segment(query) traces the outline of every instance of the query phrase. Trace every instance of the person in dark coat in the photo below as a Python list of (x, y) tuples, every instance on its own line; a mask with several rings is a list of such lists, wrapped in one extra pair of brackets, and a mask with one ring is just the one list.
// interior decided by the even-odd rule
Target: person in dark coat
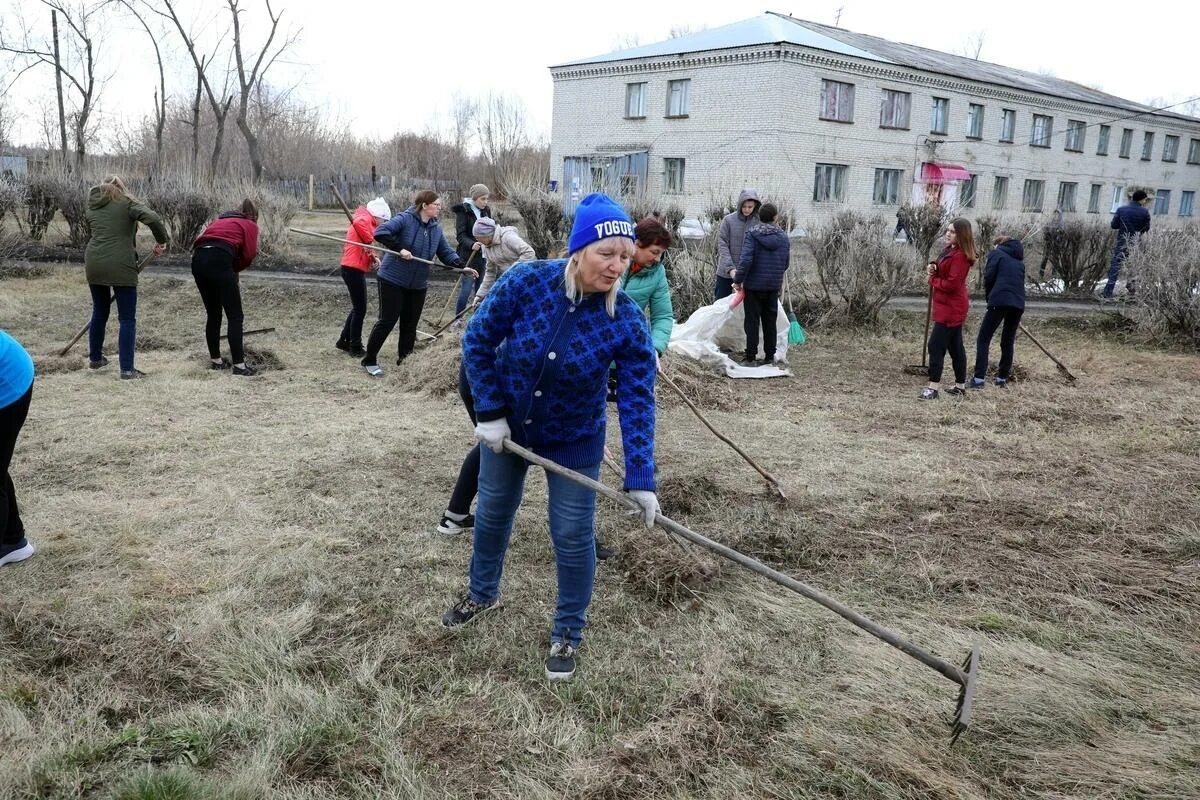
[(1005, 386), (1010, 376), (1014, 357), (1015, 341), (1025, 304), (1025, 279), (1024, 250), (1021, 242), (1007, 234), (1000, 234), (997, 239), (997, 247), (989, 254), (984, 270), (984, 279), (987, 308), (977, 338), (975, 370), (970, 386), (974, 389), (982, 389), (986, 383), (990, 343), (998, 326), (1003, 325), (1001, 337), (1001, 357), (994, 382), (997, 387)]
[(773, 203), (764, 203), (759, 210), (759, 223), (752, 225), (747, 229), (737, 268), (731, 272), (735, 289), (744, 289), (744, 327), (746, 342), (744, 366), (755, 366), (758, 348), (758, 334), (760, 323), (763, 337), (764, 363), (769, 364), (775, 360), (777, 336), (777, 313), (783, 280), (790, 263), (790, 244), (787, 234), (776, 222), (778, 211)]
[(462, 203), (451, 207), (456, 219), (457, 254), (465, 262), (469, 259), (472, 251), (478, 251), (472, 265), (478, 272), (478, 277), (472, 281), (466, 280), (461, 281), (455, 311), (456, 317), (462, 313), (473, 294), (478, 292), (485, 270), (485, 260), (480, 243), (476, 241), (473, 232), (473, 225), (480, 219), (495, 219), (489, 204), (490, 189), (485, 184), (475, 184), (468, 190), (468, 197), (464, 197)]
[[(429, 262), (436, 256), (451, 267), (462, 267), (463, 262), (446, 241), (439, 220), (442, 204), (436, 193), (430, 190), (422, 190), (416, 194), (413, 205), (376, 229), (374, 233), (375, 241), (394, 252), (384, 255), (377, 277), (380, 308), (379, 317), (370, 334), (365, 354), (360, 364), (371, 377), (380, 377), (384, 374), (377, 361), (378, 354), (388, 336), (399, 323), (397, 365), (411, 353), (415, 345), (416, 331), (428, 290)], [(472, 268), (463, 275), (474, 279), (478, 275)]]
[[(1151, 200), (1145, 191), (1137, 190), (1132, 195), (1131, 202), (1119, 208), (1114, 214), (1110, 224), (1111, 228), (1118, 231), (1117, 238), (1109, 268), (1108, 278), (1102, 294), (1103, 298), (1111, 298), (1122, 266), (1128, 254), (1129, 248), (1136, 236), (1149, 231), (1151, 220), (1150, 214), (1146, 207)], [(1126, 289), (1129, 294), (1133, 294), (1134, 289), (1132, 281), (1127, 281)]]

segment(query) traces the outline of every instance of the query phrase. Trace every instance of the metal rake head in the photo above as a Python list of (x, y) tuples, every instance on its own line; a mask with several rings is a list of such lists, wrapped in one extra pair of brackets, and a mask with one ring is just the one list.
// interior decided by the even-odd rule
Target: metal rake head
[(952, 734), (950, 743), (952, 747), (961, 734), (967, 730), (972, 721), (973, 703), (980, 663), (980, 651), (979, 644), (975, 643), (962, 666), (963, 679), (958, 699), (955, 715), (951, 723)]

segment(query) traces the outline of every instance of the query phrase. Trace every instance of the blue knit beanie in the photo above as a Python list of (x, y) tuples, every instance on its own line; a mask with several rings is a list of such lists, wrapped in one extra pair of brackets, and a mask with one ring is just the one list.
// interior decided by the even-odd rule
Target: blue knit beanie
[(623, 208), (603, 193), (593, 193), (586, 196), (577, 206), (571, 233), (568, 243), (568, 254), (572, 255), (582, 248), (600, 239), (618, 236), (634, 239), (634, 226), (630, 218)]

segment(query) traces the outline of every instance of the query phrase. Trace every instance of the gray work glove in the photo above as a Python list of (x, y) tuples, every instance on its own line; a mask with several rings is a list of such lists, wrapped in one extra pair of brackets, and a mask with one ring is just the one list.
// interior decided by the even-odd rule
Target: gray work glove
[(492, 451), (498, 454), (502, 453), (504, 449), (503, 444), (505, 440), (511, 437), (511, 430), (505, 418), (477, 423), (474, 430), (477, 439)]
[(655, 492), (643, 490), (629, 490), (626, 494), (637, 503), (640, 509), (634, 513), (640, 515), (646, 528), (653, 528), (656, 513), (661, 509)]

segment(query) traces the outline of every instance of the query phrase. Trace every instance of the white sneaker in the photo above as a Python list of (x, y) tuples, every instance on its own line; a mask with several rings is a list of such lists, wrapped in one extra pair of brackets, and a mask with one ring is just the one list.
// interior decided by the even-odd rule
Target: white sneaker
[(20, 562), (29, 558), (35, 553), (35, 549), (31, 543), (23, 537), (19, 542), (7, 549), (0, 548), (0, 566)]
[(383, 369), (377, 365), (365, 365), (364, 369), (370, 377), (378, 378), (384, 375)]

